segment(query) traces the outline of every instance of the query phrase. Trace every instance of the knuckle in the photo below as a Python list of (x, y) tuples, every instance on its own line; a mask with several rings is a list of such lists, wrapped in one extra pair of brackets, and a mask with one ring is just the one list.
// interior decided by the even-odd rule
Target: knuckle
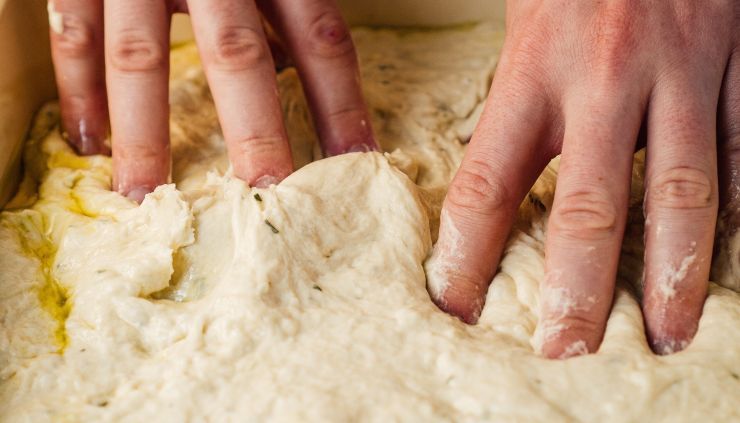
[(251, 135), (235, 139), (232, 144), (239, 155), (258, 156), (262, 156), (270, 154), (283, 147), (287, 146), (285, 139), (279, 135), (269, 135), (265, 136), (259, 135)]
[(567, 193), (557, 201), (553, 209), (550, 224), (562, 235), (576, 239), (602, 239), (611, 235), (616, 231), (618, 223), (618, 208), (611, 196), (606, 191), (595, 189), (586, 189)]
[(637, 31), (634, 17), (635, 13), (630, 1), (619, 1), (612, 4), (599, 14), (595, 22), (595, 27), (587, 44), (588, 51), (587, 56), (591, 67), (599, 74), (610, 80), (623, 76), (625, 70), (633, 57), (637, 44)]
[(658, 173), (650, 184), (648, 199), (652, 206), (671, 209), (703, 209), (713, 207), (716, 202), (716, 198), (713, 179), (706, 170), (689, 166), (670, 168)]
[(249, 27), (239, 26), (230, 26), (220, 29), (216, 35), (215, 46), (212, 56), (214, 65), (224, 70), (231, 71), (236, 71), (252, 69), (266, 61), (268, 54), (263, 35), (259, 31)]
[(592, 313), (578, 311), (574, 311), (556, 321), (572, 333), (591, 334), (599, 331), (602, 327), (603, 323)]
[(96, 45), (100, 40), (96, 39), (95, 33), (91, 25), (90, 25), (83, 20), (73, 15), (65, 15), (63, 32), (59, 33), (52, 31), (53, 38), (55, 41), (55, 47), (57, 51), (66, 56), (76, 58), (88, 56), (96, 49)]
[(497, 172), (488, 162), (477, 160), (471, 160), (461, 167), (449, 189), (447, 199), (454, 208), (479, 214), (488, 215), (507, 207), (512, 203), (507, 187), (503, 180), (496, 176)]
[(125, 30), (113, 40), (110, 56), (112, 68), (124, 72), (144, 72), (156, 70), (164, 68), (168, 57), (165, 47), (151, 35), (139, 30)]
[(169, 155), (169, 151), (168, 147), (162, 147), (149, 142), (137, 142), (135, 143), (129, 143), (116, 148), (116, 156), (127, 162), (136, 162), (140, 164), (158, 164)]
[(319, 56), (327, 58), (332, 58), (346, 56), (350, 54), (354, 55), (354, 46), (348, 29), (340, 15), (336, 12), (328, 12), (321, 15), (312, 22), (309, 28), (308, 35), (308, 41), (312, 51)]

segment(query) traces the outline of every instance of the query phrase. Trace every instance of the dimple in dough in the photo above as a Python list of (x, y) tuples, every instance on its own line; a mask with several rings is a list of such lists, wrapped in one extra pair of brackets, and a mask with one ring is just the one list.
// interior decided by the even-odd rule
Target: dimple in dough
[[(157, 188), (140, 207), (109, 191), (111, 168), (107, 157), (77, 158), (58, 134), (58, 107), (49, 104), (39, 115), (26, 147), (26, 177), (19, 195), (0, 219), (0, 421), (182, 421), (186, 420), (369, 421), (399, 420), (416, 421), (730, 421), (740, 417), (740, 296), (712, 283), (696, 338), (686, 350), (670, 356), (655, 357), (646, 344), (640, 311), (634, 295), (641, 270), (640, 157), (636, 165), (629, 225), (621, 263), (619, 287), (599, 353), (561, 361), (541, 359), (534, 350), (540, 283), (543, 277), (543, 239), (556, 176), (556, 163), (546, 170), (523, 205), (478, 325), (468, 326), (438, 310), (429, 299), (423, 267), (438, 226), (440, 204), (486, 96), (502, 35), (495, 27), (482, 26), (433, 32), (356, 29), (353, 34), (359, 49), (366, 93), (378, 139), (389, 154), (355, 153), (310, 163), (320, 155), (295, 72), (286, 70), (279, 77), (283, 106), (298, 171), (276, 187), (251, 190), (229, 173), (214, 109), (192, 45), (174, 51), (172, 92), (173, 184)], [(738, 281), (730, 266), (716, 269), (722, 281)]]

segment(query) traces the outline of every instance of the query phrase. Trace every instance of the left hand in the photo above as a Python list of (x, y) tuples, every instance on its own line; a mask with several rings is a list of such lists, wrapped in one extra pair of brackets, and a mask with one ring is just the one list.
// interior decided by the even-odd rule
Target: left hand
[[(439, 307), (471, 324), (477, 322), (490, 281), (495, 272), (519, 204), (550, 159), (562, 153), (557, 189), (548, 227), (539, 328), (545, 334), (542, 349), (545, 357), (562, 358), (598, 350), (612, 303), (617, 267), (626, 220), (632, 162), (638, 134), (644, 121), (647, 131), (644, 319), (649, 342), (656, 353), (664, 354), (682, 350), (695, 335), (707, 290), (719, 195), (731, 222), (737, 222), (740, 192), (740, 2), (733, 0), (698, 2), (679, 0), (618, 0), (606, 2), (528, 1), (507, 1), (507, 36), (485, 110), (443, 205), (439, 240), (426, 267), (430, 293)], [(724, 192), (718, 189), (718, 161)], [(717, 145), (717, 120), (721, 131)]]

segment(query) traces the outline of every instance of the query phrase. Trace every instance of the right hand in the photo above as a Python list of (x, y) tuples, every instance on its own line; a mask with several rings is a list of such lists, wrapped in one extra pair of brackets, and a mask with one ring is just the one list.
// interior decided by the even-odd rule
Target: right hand
[(191, 13), (195, 36), (215, 103), (235, 174), (251, 185), (262, 186), (277, 183), (293, 171), (292, 159), (278, 97), (275, 67), (261, 21), (261, 12), (285, 41), (302, 81), (324, 151), (328, 155), (377, 149), (360, 86), (357, 59), (349, 32), (334, 0), (225, 0), (217, 2), (206, 0), (49, 0), (52, 50), (62, 113), (62, 123), (69, 142), (82, 154), (104, 154), (110, 151), (107, 145), (109, 113), (114, 168), (113, 189), (138, 202), (159, 185), (167, 182), (170, 167), (168, 90), (170, 17), (175, 12)]

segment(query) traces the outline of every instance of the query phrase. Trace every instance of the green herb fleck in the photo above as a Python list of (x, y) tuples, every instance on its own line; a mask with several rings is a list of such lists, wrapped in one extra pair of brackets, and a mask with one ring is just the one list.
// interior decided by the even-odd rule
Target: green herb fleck
[(313, 285), (313, 289), (320, 291), (324, 291), (323, 290), (319, 285)]
[(101, 274), (106, 272), (106, 270), (104, 269), (99, 269), (95, 272), (98, 274)]
[(279, 231), (269, 220), (264, 220), (265, 224), (270, 228), (272, 232), (276, 234), (280, 232)]
[(262, 202), (262, 198), (259, 193), (255, 193), (254, 195), (254, 199), (259, 202)]
[(531, 193), (527, 195), (530, 202), (532, 204), (537, 208), (540, 213), (543, 213), (547, 211), (547, 208), (537, 196)]
[(731, 376), (735, 379), (740, 380), (740, 375), (737, 374), (733, 372), (731, 372)]

